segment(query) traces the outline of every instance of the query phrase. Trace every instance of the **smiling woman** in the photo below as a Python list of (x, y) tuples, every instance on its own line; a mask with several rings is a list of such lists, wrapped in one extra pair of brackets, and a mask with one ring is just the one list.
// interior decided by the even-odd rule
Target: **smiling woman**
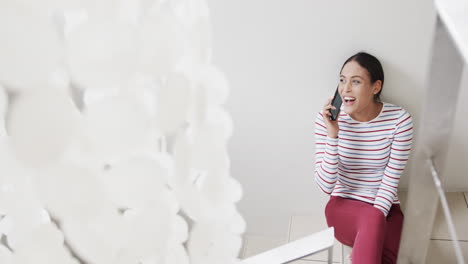
[(384, 79), (384, 75), (382, 67), (379, 61), (371, 55), (366, 53), (361, 52), (349, 58), (344, 64), (341, 70), (339, 86), (340, 95), (343, 97), (345, 112), (358, 121), (365, 121), (378, 115), (382, 107), (380, 96), (382, 90)]
[(335, 228), (335, 237), (344, 244), (353, 247), (352, 258), (354, 263), (396, 263), (403, 221), (403, 215), (400, 209), (397, 191), (399, 180), (408, 160), (412, 144), (413, 124), (411, 115), (400, 106), (380, 101), (380, 96), (384, 80), (383, 69), (378, 59), (367, 53), (361, 52), (347, 59), (341, 70), (338, 91), (343, 100), (342, 112), (335, 121), (330, 120), (331, 98), (316, 117), (316, 160), (315, 179), (321, 190), (331, 196), (325, 210), (328, 226)]

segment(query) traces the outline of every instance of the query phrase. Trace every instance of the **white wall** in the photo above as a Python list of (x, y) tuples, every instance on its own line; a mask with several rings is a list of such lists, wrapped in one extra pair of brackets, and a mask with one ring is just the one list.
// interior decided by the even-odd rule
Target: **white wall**
[(468, 191), (468, 132), (468, 121), (466, 113), (468, 113), (468, 104), (466, 104), (468, 97), (468, 64), (465, 63), (457, 105), (456, 114), (454, 121), (454, 124), (450, 141), (444, 173), (445, 176), (442, 181), (446, 190), (455, 191)]
[[(412, 113), (417, 124), (421, 100), (420, 96), (426, 75), (435, 18), (432, 1), (420, 0), (377, 1), (373, 0), (346, 1), (276, 0), (208, 0), (210, 6), (213, 23), (214, 62), (226, 73), (232, 88), (227, 107), (234, 119), (235, 130), (229, 146), (232, 163), (232, 175), (239, 179), (244, 189), (244, 198), (238, 205), (248, 224), (248, 233), (284, 235), (287, 229), (289, 216), (296, 213), (322, 212), (328, 197), (319, 192), (313, 180), (314, 164), (314, 118), (328, 97), (332, 95), (336, 86), (341, 65), (348, 57), (361, 50), (372, 53), (380, 59), (384, 67), (386, 77), (382, 99), (403, 106)], [(407, 175), (402, 180), (401, 187), (407, 186)]]

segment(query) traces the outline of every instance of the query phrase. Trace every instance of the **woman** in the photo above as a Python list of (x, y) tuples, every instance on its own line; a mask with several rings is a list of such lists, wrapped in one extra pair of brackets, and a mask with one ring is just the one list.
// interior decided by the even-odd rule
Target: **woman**
[(377, 58), (365, 52), (360, 52), (347, 59), (341, 70), (338, 89), (343, 102), (337, 121), (330, 121), (331, 97), (327, 102), (322, 111), (317, 115), (315, 128), (316, 142), (316, 159), (315, 180), (322, 191), (330, 195), (330, 199), (326, 206), (325, 213), (328, 225), (334, 227), (336, 239), (346, 245), (353, 247), (351, 259), (354, 264), (396, 263), (403, 221), (403, 216), (397, 195), (397, 189), (400, 177), (408, 160), (412, 143), (413, 123), (410, 114), (402, 107), (381, 101), (380, 96), (384, 82), (384, 73), (381, 65)]

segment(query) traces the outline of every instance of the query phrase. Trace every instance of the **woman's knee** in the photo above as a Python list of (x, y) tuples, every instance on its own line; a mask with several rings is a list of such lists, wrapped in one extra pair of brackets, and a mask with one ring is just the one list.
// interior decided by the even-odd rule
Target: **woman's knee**
[(386, 222), (386, 218), (383, 212), (376, 208), (372, 206), (371, 206), (366, 209), (361, 217), (361, 227), (370, 231), (371, 230), (375, 230), (372, 232), (383, 233), (385, 230)]
[(370, 218), (378, 220), (385, 220), (385, 216), (384, 212), (377, 208), (371, 205), (369, 207), (368, 205), (368, 210), (366, 212)]

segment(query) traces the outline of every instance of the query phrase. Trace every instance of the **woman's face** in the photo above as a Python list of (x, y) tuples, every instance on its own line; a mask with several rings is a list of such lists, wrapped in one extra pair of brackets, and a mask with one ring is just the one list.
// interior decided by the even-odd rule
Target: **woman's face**
[(340, 75), (339, 84), (339, 92), (343, 101), (344, 111), (349, 115), (357, 114), (360, 115), (364, 114), (375, 105), (374, 96), (381, 88), (381, 81), (379, 80), (372, 85), (368, 71), (357, 63), (356, 61), (349, 61), (343, 68)]

